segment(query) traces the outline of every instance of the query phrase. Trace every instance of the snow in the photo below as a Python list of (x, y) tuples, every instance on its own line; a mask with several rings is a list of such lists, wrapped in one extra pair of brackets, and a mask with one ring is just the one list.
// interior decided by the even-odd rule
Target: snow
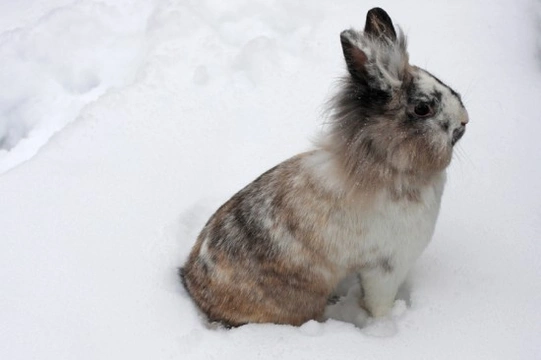
[(132, 82), (143, 58), (145, 21), (150, 6), (121, 6), (87, 1), (53, 8), (29, 25), (14, 28), (4, 32), (0, 36), (0, 83), (10, 85), (0, 88), (0, 172), (4, 172), (34, 155), (50, 136), (62, 128), (79, 114), (84, 105), (94, 101), (111, 88), (124, 86)]
[[(539, 53), (541, 4), (537, 1), (419, 1), (415, 6), (394, 0), (371, 3), (352, 1), (209, 0), (199, 1), (27, 0), (0, 4), (0, 207), (0, 356), (4, 359), (167, 359), (312, 359), (347, 358), (386, 359), (541, 359), (541, 241), (541, 145), (540, 140), (541, 63)], [(202, 225), (221, 203), (262, 172), (295, 153), (306, 150), (325, 122), (324, 105), (345, 69), (337, 34), (350, 26), (362, 27), (367, 9), (381, 5), (408, 34), (411, 61), (431, 71), (462, 93), (471, 118), (467, 133), (460, 142), (451, 168), (434, 240), (410, 274), (388, 319), (375, 321), (354, 306), (355, 287), (345, 289), (347, 295), (341, 306), (328, 308), (339, 318), (320, 323), (311, 321), (298, 328), (271, 324), (249, 325), (231, 330), (207, 329), (176, 277), (176, 268), (183, 263)]]

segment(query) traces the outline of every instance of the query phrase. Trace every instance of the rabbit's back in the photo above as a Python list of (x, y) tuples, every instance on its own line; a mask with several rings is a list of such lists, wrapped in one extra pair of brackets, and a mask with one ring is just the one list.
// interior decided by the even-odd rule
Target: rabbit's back
[(299, 325), (308, 320), (321, 317), (327, 298), (339, 276), (334, 264), (330, 261), (322, 244), (322, 226), (327, 223), (337, 201), (329, 190), (323, 188), (313, 176), (303, 170), (305, 159), (310, 154), (301, 154), (271, 169), (236, 194), (213, 215), (202, 231), (183, 270), (183, 280), (187, 289), (198, 305), (211, 321), (216, 320), (229, 325), (238, 325), (249, 322), (267, 322), (295, 324)]

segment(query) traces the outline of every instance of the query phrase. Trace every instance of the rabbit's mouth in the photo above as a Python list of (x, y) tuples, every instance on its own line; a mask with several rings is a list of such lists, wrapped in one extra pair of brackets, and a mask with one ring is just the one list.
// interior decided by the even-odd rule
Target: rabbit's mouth
[(465, 127), (466, 126), (462, 125), (461, 126), (453, 131), (451, 142), (453, 146), (459, 141), (464, 134), (465, 132)]

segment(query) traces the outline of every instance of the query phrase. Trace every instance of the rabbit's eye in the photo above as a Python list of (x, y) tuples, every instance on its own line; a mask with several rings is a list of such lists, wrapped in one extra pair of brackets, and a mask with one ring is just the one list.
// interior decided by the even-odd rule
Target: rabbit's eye
[(415, 115), (417, 115), (419, 117), (426, 117), (432, 115), (432, 109), (430, 105), (428, 103), (424, 102), (421, 102), (417, 104), (414, 109)]

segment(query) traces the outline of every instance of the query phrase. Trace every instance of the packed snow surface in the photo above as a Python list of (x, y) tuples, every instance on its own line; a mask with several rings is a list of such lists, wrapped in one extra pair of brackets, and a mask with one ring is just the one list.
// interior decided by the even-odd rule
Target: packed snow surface
[[(434, 1), (402, 2), (247, 0), (125, 0), (20, 0), (0, 3), (0, 288), (0, 358), (5, 359), (413, 359), (541, 359), (541, 101), (541, 3), (530, 1)], [(184, 262), (202, 225), (219, 205), (262, 172), (289, 157), (308, 148), (325, 123), (325, 104), (345, 70), (338, 35), (344, 28), (362, 27), (367, 9), (381, 5), (408, 34), (411, 62), (427, 69), (462, 93), (470, 118), (468, 130), (456, 149), (433, 242), (414, 267), (388, 318), (376, 322), (354, 305), (359, 289), (352, 285), (342, 303), (329, 309), (336, 319), (321, 323), (311, 321), (302, 326), (250, 325), (231, 330), (207, 328), (177, 278), (175, 269)]]

